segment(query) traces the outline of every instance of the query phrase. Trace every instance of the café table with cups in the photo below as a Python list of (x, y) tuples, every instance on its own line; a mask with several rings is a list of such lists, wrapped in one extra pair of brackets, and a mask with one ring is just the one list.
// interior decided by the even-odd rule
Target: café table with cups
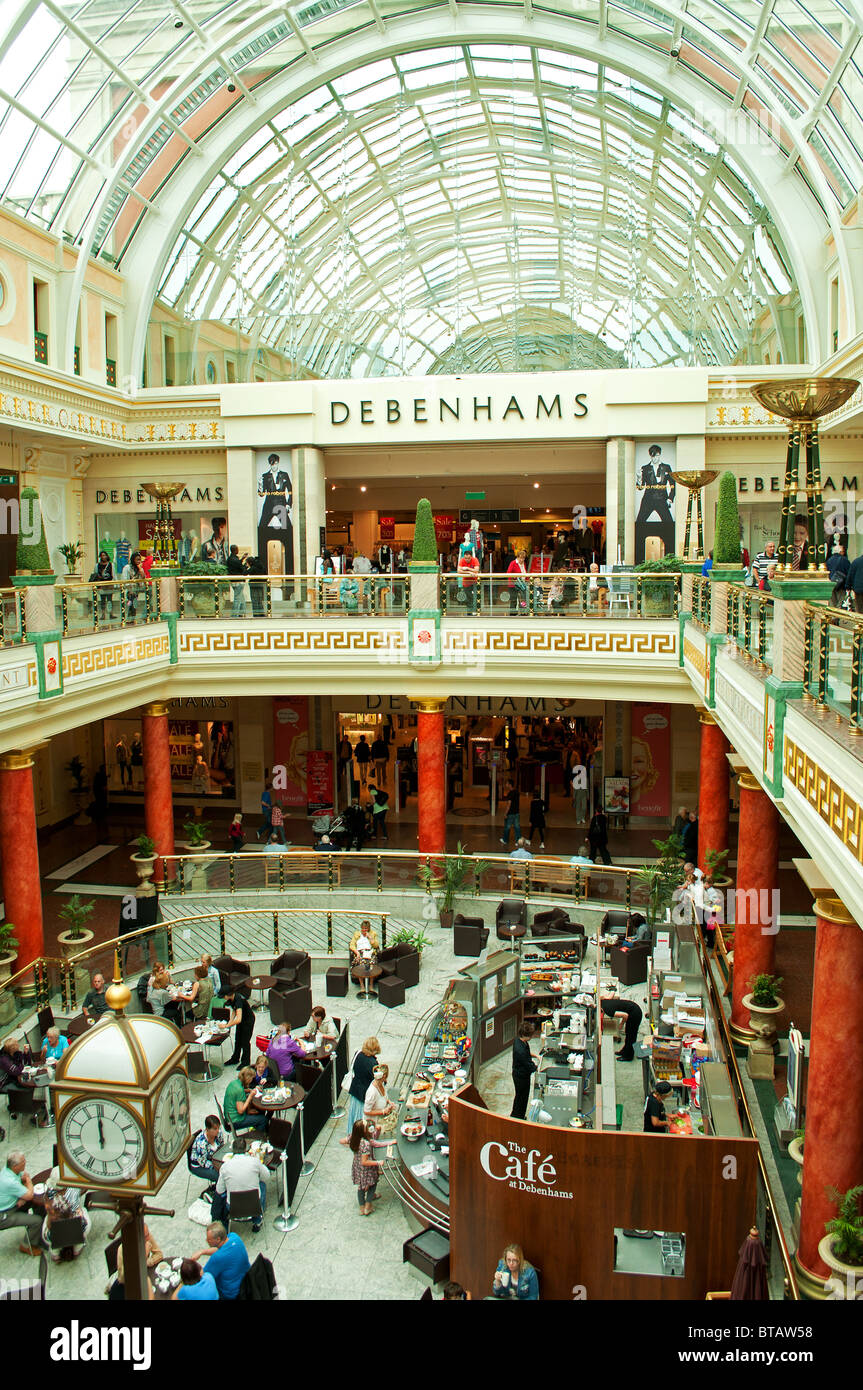
[(295, 1107), (304, 1100), (306, 1093), (305, 1089), (297, 1083), (285, 1081), (279, 1086), (263, 1088), (257, 1086), (252, 1092), (252, 1109), (265, 1113), (275, 1113)]

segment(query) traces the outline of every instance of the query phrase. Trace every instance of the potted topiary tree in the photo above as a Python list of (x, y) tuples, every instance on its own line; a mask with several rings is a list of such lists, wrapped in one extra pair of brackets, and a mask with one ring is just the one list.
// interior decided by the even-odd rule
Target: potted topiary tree
[(727, 471), (720, 476), (713, 553), (713, 564), (710, 574), (711, 579), (728, 582), (742, 579), (744, 574), (741, 559), (740, 535), (741, 531), (737, 495), (737, 485), (734, 473)]
[(724, 873), (725, 863), (729, 854), (729, 849), (720, 850), (710, 849), (705, 855), (706, 872), (713, 886), (721, 889), (730, 887), (732, 883), (732, 878)]
[(838, 1208), (837, 1215), (825, 1224), (825, 1235), (818, 1244), (819, 1256), (838, 1278), (830, 1281), (833, 1297), (855, 1301), (860, 1299), (863, 1286), (863, 1210), (861, 1204), (863, 1185), (858, 1185), (841, 1194), (836, 1188), (828, 1188), (828, 1195)]
[(411, 610), (417, 613), (432, 613), (439, 609), (439, 576), (438, 548), (431, 505), (428, 499), (422, 498), (417, 503), (416, 516), (411, 558), (408, 567), (411, 578)]
[(34, 487), (26, 487), (21, 490), (19, 503), (21, 523), (16, 546), (16, 574), (20, 577), (54, 577), (46, 540), (38, 492)]

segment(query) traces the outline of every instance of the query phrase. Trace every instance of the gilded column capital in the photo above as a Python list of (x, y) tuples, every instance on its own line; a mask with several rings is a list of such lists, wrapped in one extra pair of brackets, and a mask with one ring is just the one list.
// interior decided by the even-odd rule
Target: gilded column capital
[(430, 713), (441, 713), (445, 709), (446, 703), (446, 698), (437, 698), (430, 697), (414, 699), (410, 702), (421, 712)]
[(163, 701), (153, 701), (142, 707), (142, 712), (144, 716), (155, 717), (169, 716), (169, 706), (167, 702)]
[(0, 755), (0, 771), (9, 771), (25, 769), (33, 766), (35, 753), (48, 746), (48, 741), (42, 741), (27, 748), (8, 750)]
[(857, 926), (855, 919), (841, 900), (832, 896), (825, 896), (816, 898), (814, 905), (814, 910), (817, 917), (838, 925)]

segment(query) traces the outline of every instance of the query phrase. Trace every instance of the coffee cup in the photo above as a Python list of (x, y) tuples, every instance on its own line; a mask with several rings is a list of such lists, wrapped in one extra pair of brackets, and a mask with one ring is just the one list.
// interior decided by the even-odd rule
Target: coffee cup
[(510, 1275), (508, 1271), (501, 1272), (501, 1283), (504, 1288), (508, 1288), (510, 1283)]

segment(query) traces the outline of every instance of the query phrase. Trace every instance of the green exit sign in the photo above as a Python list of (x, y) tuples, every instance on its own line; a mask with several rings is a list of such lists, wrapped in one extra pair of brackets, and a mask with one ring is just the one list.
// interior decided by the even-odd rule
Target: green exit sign
[(465, 499), (471, 501), (478, 501), (485, 500), (486, 496), (485, 491), (465, 491)]
[(17, 475), (13, 474), (0, 474), (0, 486), (14, 486), (17, 482)]

